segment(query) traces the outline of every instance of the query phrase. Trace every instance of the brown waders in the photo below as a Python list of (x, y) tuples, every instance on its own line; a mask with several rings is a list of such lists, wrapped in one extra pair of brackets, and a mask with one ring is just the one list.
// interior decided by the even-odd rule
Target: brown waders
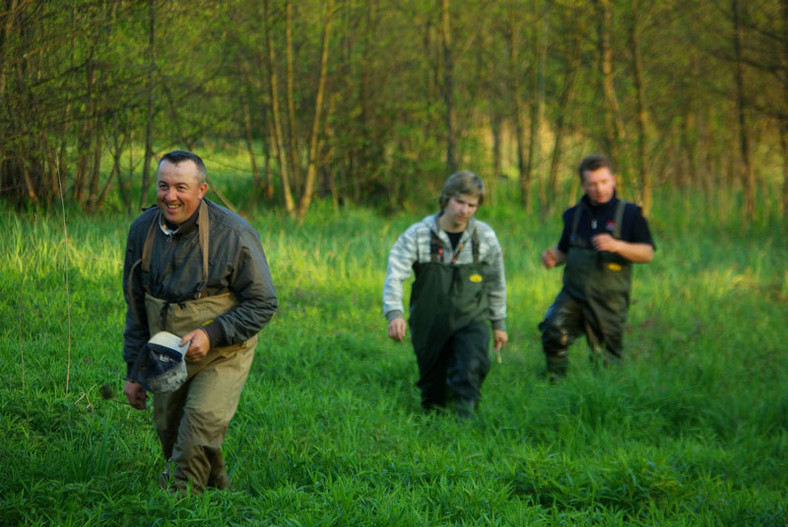
[[(183, 491), (189, 482), (199, 491), (207, 487), (226, 488), (229, 483), (221, 448), (229, 423), (237, 408), (240, 396), (251, 366), (258, 337), (254, 337), (230, 346), (214, 348), (199, 362), (187, 361), (187, 381), (175, 392), (154, 394), (153, 409), (155, 426), (168, 467), (163, 482)], [(203, 256), (202, 267), (204, 280), (198, 284), (194, 299), (181, 302), (170, 302), (155, 298), (146, 292), (145, 301), (148, 326), (151, 334), (164, 330), (183, 336), (231, 309), (238, 302), (231, 293), (203, 297), (203, 290), (208, 274), (208, 214), (204, 202), (200, 209), (199, 238)], [(149, 268), (153, 232), (161, 220), (157, 216), (146, 240), (141, 261), (143, 272)]]
[(458, 265), (454, 263), (462, 250), (462, 244), (456, 252), (450, 265), (442, 264), (443, 252), (441, 240), (432, 232), (431, 262), (414, 264), (415, 278), (411, 293), (409, 326), (420, 375), (417, 385), (421, 391), (421, 405), (426, 410), (445, 406), (450, 392), (453, 396), (458, 414), (468, 417), (477, 406), (482, 383), (490, 367), (488, 352), (490, 333), (488, 318), (488, 304), (483, 275), (484, 265), (478, 261), (478, 241), (474, 233), (472, 241), (473, 263)]
[[(580, 334), (585, 334), (593, 352), (592, 359), (600, 359), (606, 364), (620, 360), (623, 352), (623, 337), (629, 305), (631, 285), (631, 263), (613, 253), (596, 251), (588, 242), (577, 239), (577, 228), (582, 205), (576, 211), (570, 239), (570, 245), (564, 277), (564, 286), (545, 316), (544, 321), (539, 325), (548, 371), (555, 376), (565, 376), (569, 365), (568, 348)], [(618, 205), (612, 234), (614, 238), (620, 238), (621, 226), (625, 204), (622, 200)]]

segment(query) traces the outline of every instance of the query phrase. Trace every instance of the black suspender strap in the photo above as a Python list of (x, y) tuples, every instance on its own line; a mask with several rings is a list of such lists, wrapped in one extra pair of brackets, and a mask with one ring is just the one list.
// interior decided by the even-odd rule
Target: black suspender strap
[(577, 232), (577, 228), (579, 224), (580, 217), (582, 214), (582, 209), (584, 208), (584, 204), (581, 199), (578, 203), (576, 207), (575, 212), (573, 219), (572, 229), (570, 235), (572, 239), (576, 236)]
[(478, 236), (478, 230), (474, 229), (471, 240), (472, 246), (473, 263), (478, 263), (480, 250), (479, 245), (480, 247)]
[(431, 237), (430, 248), (431, 262), (443, 262), (443, 243), (434, 231), (430, 230)]

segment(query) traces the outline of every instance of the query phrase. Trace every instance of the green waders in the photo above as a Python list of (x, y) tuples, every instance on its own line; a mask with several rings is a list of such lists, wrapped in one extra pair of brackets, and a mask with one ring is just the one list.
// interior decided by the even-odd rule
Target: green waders
[[(189, 481), (198, 490), (208, 487), (225, 488), (230, 485), (221, 451), (221, 447), (229, 424), (236, 411), (242, 389), (248, 376), (258, 339), (256, 335), (248, 340), (228, 346), (211, 349), (204, 359), (197, 362), (187, 361), (187, 381), (175, 392), (154, 394), (153, 406), (154, 424), (169, 466), (165, 476), (176, 486), (184, 488)], [(148, 326), (151, 334), (164, 330), (183, 336), (231, 309), (238, 302), (231, 293), (204, 297), (199, 286), (195, 299), (182, 302), (170, 302), (156, 298), (146, 292), (145, 299)], [(203, 255), (203, 275), (207, 281), (208, 271), (208, 211), (201, 208), (199, 230), (200, 244)], [(148, 234), (141, 261), (143, 271), (149, 268), (153, 228)], [(158, 216), (151, 227), (158, 227)]]
[[(632, 264), (614, 253), (597, 251), (577, 239), (576, 230), (581, 211), (579, 206), (575, 215), (566, 267), (564, 274), (564, 287), (548, 311), (543, 322), (539, 325), (548, 371), (559, 376), (566, 374), (569, 365), (568, 348), (580, 334), (585, 334), (593, 352), (592, 358), (601, 359), (605, 364), (622, 359), (623, 337), (630, 299)], [(621, 200), (616, 212), (613, 237), (620, 238), (621, 222), (626, 203)]]
[(446, 406), (449, 392), (453, 395), (457, 409), (467, 412), (475, 409), (480, 398), (481, 385), (490, 367), (488, 352), (490, 333), (488, 318), (488, 303), (483, 274), (484, 265), (478, 261), (478, 241), (474, 233), (472, 241), (473, 263), (458, 265), (454, 263), (463, 246), (458, 249), (450, 265), (444, 264), (442, 244), (436, 234), (432, 233), (431, 262), (414, 264), (415, 278), (411, 293), (409, 326), (420, 375), (417, 385), (421, 391), (421, 405), (426, 410)]

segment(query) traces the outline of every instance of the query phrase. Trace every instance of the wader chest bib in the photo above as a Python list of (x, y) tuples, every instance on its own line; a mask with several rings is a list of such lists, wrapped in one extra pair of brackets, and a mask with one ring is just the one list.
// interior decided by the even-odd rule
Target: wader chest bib
[[(242, 389), (248, 375), (258, 338), (256, 334), (250, 339), (228, 346), (212, 348), (200, 362), (187, 361), (187, 379), (183, 386), (174, 392), (158, 394), (154, 397), (154, 422), (166, 459), (173, 464), (168, 469), (169, 476), (181, 482), (192, 481), (199, 487), (211, 486), (221, 488), (229, 485), (221, 448), (227, 428), (236, 410)], [(197, 328), (206, 325), (239, 303), (231, 292), (205, 297), (208, 275), (209, 233), (209, 219), (207, 207), (203, 201), (200, 208), (198, 232), (202, 259), (202, 280), (197, 283), (193, 299), (173, 302), (153, 297), (146, 289), (145, 298), (147, 324), (151, 334), (165, 330), (182, 337)], [(140, 263), (143, 273), (149, 272), (153, 240), (160, 221), (160, 214), (157, 214), (146, 238)]]
[[(574, 216), (566, 267), (564, 274), (564, 289), (570, 296), (586, 305), (593, 315), (589, 322), (593, 331), (589, 336), (596, 348), (603, 342), (593, 342), (607, 334), (616, 334), (623, 331), (630, 299), (632, 263), (614, 253), (596, 251), (590, 244), (590, 240), (579, 240), (577, 234), (577, 225), (585, 205), (582, 201), (578, 206)], [(622, 199), (617, 206), (612, 236), (617, 239), (621, 239), (621, 224), (626, 204)]]
[(484, 264), (479, 261), (479, 244), (477, 235), (475, 230), (471, 240), (474, 263), (458, 265), (454, 263), (464, 247), (462, 243), (453, 256), (451, 265), (443, 263), (443, 244), (435, 233), (431, 231), (431, 262), (413, 264), (415, 279), (412, 288), (410, 303), (410, 317), (409, 322), (414, 349), (421, 373), (431, 369), (448, 339), (457, 331), (475, 323), (485, 323), (488, 318), (488, 303), (484, 280)]

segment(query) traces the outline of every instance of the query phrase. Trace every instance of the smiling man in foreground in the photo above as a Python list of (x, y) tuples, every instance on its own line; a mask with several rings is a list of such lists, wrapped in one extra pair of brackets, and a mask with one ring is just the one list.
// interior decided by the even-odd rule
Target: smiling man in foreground
[(207, 190), (205, 165), (197, 155), (182, 150), (164, 154), (159, 163), (157, 177), (157, 206), (148, 209), (132, 223), (127, 242), (124, 266), (124, 293), (127, 309), (123, 356), (128, 368), (124, 392), (133, 408), (145, 410), (150, 379), (145, 374), (157, 367), (147, 340), (162, 330), (180, 336), (180, 346), (188, 345), (185, 354), (187, 375), (183, 384), (153, 394), (154, 424), (168, 465), (159, 483), (175, 493), (198, 492), (206, 488), (226, 488), (229, 484), (221, 449), (228, 425), (234, 414), (253, 359), (258, 333), (269, 321), (277, 309), (277, 301), (265, 255), (257, 232), (240, 216), (203, 198)]
[(388, 322), (388, 336), (395, 341), (402, 341), (406, 333), (403, 302), (403, 283), (415, 272), (410, 299), (409, 324), (420, 376), (417, 384), (421, 391), (421, 405), (426, 411), (442, 408), (453, 398), (456, 413), (461, 417), (471, 417), (477, 408), (481, 394), (481, 385), (490, 367), (489, 346), (491, 325), (496, 350), (500, 351), (508, 340), (505, 324), (506, 312), (506, 287), (501, 247), (493, 230), (486, 224), (475, 219), (474, 215), (484, 199), (485, 189), (482, 180), (471, 172), (463, 171), (452, 175), (445, 184), (439, 199), (440, 211), (411, 226), (397, 240), (390, 253), (383, 294), (383, 310)]

